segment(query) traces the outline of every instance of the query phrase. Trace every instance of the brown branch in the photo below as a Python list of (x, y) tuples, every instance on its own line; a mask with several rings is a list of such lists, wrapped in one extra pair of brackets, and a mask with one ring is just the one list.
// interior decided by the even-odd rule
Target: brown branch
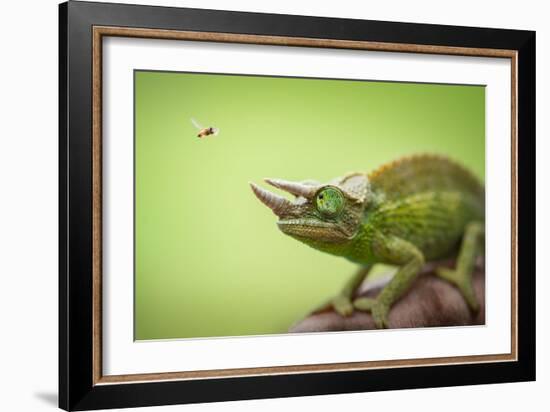
[[(407, 293), (393, 305), (388, 318), (390, 328), (405, 328), (451, 326), (478, 325), (485, 323), (485, 278), (483, 266), (477, 266), (474, 275), (474, 289), (481, 308), (478, 313), (472, 313), (459, 292), (454, 286), (437, 277), (433, 273), (434, 265), (427, 265), (423, 271)], [(376, 329), (371, 315), (363, 312), (355, 311), (350, 317), (343, 317), (330, 309), (314, 313), (292, 326), (289, 331), (293, 333), (306, 332), (344, 331)], [(380, 291), (381, 287), (358, 294), (360, 296), (373, 297)]]

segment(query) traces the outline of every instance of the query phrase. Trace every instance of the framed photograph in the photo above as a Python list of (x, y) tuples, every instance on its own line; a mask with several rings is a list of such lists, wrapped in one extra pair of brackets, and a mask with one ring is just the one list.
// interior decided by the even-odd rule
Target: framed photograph
[(61, 409), (78, 410), (535, 380), (535, 32), (524, 31), (70, 1), (60, 5), (60, 118), (59, 401)]

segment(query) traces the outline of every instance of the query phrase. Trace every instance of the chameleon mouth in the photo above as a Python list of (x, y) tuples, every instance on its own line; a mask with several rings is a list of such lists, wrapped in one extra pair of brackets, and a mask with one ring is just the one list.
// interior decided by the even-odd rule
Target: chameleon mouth
[(334, 227), (334, 224), (311, 219), (289, 219), (285, 220), (278, 220), (277, 225), (283, 230), (285, 228), (305, 226), (310, 227), (314, 227), (329, 228)]
[(340, 241), (348, 237), (344, 234), (343, 234), (339, 227), (333, 223), (326, 222), (310, 219), (290, 219), (286, 220), (279, 220), (277, 223), (279, 229), (284, 233), (291, 236), (302, 239), (311, 239), (327, 241), (329, 242)]

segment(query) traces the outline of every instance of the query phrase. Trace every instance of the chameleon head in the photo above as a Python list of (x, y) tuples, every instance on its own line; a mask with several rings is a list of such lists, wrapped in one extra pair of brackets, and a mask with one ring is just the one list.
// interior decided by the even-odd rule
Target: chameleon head
[(294, 195), (294, 201), (290, 200), (261, 188), (253, 183), (250, 183), (252, 189), (257, 198), (272, 210), (279, 219), (277, 223), (280, 230), (284, 233), (312, 246), (321, 247), (326, 244), (344, 242), (354, 237), (360, 225), (369, 189), (368, 180), (365, 174), (352, 174), (325, 184), (310, 181), (302, 182), (293, 182), (277, 179), (265, 179), (266, 183)]

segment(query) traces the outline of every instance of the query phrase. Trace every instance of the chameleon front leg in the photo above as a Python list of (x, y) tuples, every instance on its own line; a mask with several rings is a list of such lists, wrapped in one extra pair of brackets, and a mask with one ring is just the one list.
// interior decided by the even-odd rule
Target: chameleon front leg
[(454, 284), (460, 291), (470, 308), (476, 313), (479, 309), (479, 305), (477, 301), (473, 287), (472, 276), (476, 258), (478, 254), (484, 234), (484, 225), (480, 222), (472, 222), (466, 226), (460, 250), (455, 269), (442, 268), (438, 268), (436, 272), (438, 276)]
[(370, 311), (377, 328), (388, 328), (387, 316), (393, 303), (407, 291), (418, 274), (423, 265), (425, 260), (423, 254), (416, 246), (405, 240), (392, 236), (380, 236), (373, 245), (375, 253), (383, 262), (401, 266), (392, 279), (383, 289), (375, 299), (371, 298), (358, 298), (352, 303), (356, 309), (364, 311)]
[(367, 265), (359, 268), (353, 276), (353, 277), (348, 280), (340, 293), (315, 310), (314, 313), (325, 309), (331, 307), (338, 313), (343, 316), (350, 316), (353, 312), (353, 308), (352, 299), (357, 289), (362, 283), (372, 266), (373, 265)]

